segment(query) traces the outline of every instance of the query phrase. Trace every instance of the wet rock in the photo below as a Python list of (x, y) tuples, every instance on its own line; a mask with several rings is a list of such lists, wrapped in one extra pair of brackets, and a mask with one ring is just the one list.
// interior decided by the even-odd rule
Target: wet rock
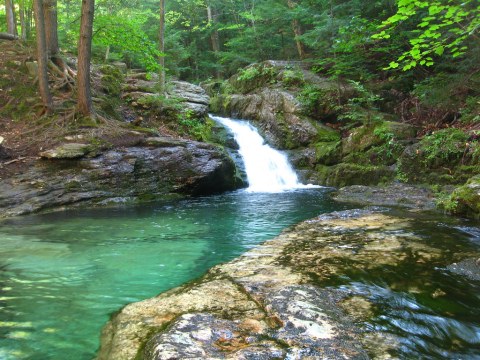
[(91, 146), (87, 144), (77, 143), (68, 143), (58, 146), (53, 149), (44, 151), (39, 153), (40, 157), (47, 159), (73, 159), (80, 158), (88, 154), (91, 150)]
[(230, 97), (225, 112), (236, 117), (254, 120), (268, 143), (277, 148), (284, 149), (293, 149), (307, 145), (312, 142), (318, 137), (319, 131), (311, 122), (308, 118), (303, 115), (299, 103), (292, 94), (285, 90), (265, 88), (258, 93), (243, 95), (237, 94)]
[(40, 161), (19, 176), (0, 181), (0, 201), (1, 217), (5, 217), (35, 212), (48, 209), (55, 209), (80, 205), (94, 205), (108, 203), (110, 199), (126, 198), (141, 201), (158, 199), (175, 194), (195, 195), (216, 193), (236, 189), (235, 165), (225, 152), (212, 145), (190, 141), (175, 141), (156, 138), (154, 147), (133, 147), (108, 151), (94, 158), (78, 158), (86, 152), (84, 144), (66, 144), (60, 149), (43, 154), (56, 161)]
[(386, 206), (392, 206), (416, 209), (430, 210), (435, 209), (435, 197), (431, 190), (417, 186), (397, 183), (386, 186), (368, 186), (356, 185), (344, 187), (338, 190), (332, 197), (337, 201), (363, 205)]
[(480, 281), (480, 259), (466, 259), (462, 261), (457, 263), (447, 266), (447, 270), (453, 273), (464, 276), (472, 280)]

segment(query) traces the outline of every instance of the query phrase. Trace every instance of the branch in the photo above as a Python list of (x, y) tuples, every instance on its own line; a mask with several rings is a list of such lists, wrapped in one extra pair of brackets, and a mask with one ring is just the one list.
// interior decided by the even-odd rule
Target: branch
[(1, 32), (0, 33), (0, 39), (9, 40), (17, 40), (18, 38), (19, 37), (12, 34)]

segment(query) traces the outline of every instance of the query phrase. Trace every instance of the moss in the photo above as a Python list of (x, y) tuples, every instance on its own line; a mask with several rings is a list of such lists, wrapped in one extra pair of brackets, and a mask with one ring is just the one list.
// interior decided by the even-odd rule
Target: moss
[(353, 185), (376, 185), (391, 182), (396, 174), (393, 171), (387, 167), (381, 166), (364, 166), (356, 164), (341, 163), (337, 165), (329, 167), (329, 166), (320, 165), (315, 168), (317, 172), (316, 177), (319, 183), (329, 186), (341, 187)]
[(330, 127), (315, 123), (311, 124), (314, 125), (317, 131), (316, 141), (321, 142), (338, 142), (341, 138), (340, 132)]
[(110, 75), (103, 75), (101, 79), (101, 85), (103, 90), (108, 94), (112, 96), (116, 96), (120, 95), (122, 88), (122, 84), (119, 80), (114, 77)]
[(305, 78), (303, 73), (301, 69), (297, 68), (292, 68), (294, 69), (286, 69), (280, 72), (279, 77), (278, 75), (277, 79), (282, 82), (284, 86), (289, 87), (296, 87), (301, 86), (305, 84)]
[(232, 87), (233, 91), (245, 94), (264, 86), (275, 82), (276, 75), (278, 74), (278, 70), (272, 65), (268, 63), (263, 63), (259, 64), (254, 64), (247, 67), (239, 71), (238, 75), (235, 75), (229, 79), (229, 83)]
[(455, 189), (451, 195), (440, 197), (437, 203), (438, 207), (449, 213), (473, 218), (480, 219), (480, 174), (470, 179), (466, 184)]
[(75, 127), (80, 128), (96, 128), (100, 127), (95, 117), (84, 116), (80, 116), (76, 118), (75, 119), (72, 125)]
[(462, 184), (469, 178), (474, 175), (479, 173), (480, 167), (477, 163), (477, 159), (475, 153), (477, 143), (468, 143), (469, 134), (459, 129), (444, 129), (426, 136), (418, 143), (407, 148), (401, 156), (398, 162), (398, 169), (408, 182), (437, 184)]
[(338, 141), (334, 141), (332, 142), (319, 142), (315, 144), (315, 158), (317, 163), (327, 165), (332, 165), (340, 162), (341, 158), (341, 147), (340, 149), (341, 143)]
[(466, 145), (468, 141), (469, 135), (463, 131), (459, 129), (450, 128), (437, 131), (423, 138), (420, 143), (420, 150), (428, 166), (433, 167), (437, 167), (445, 164), (449, 164), (453, 161), (458, 161), (462, 157), (466, 150)]

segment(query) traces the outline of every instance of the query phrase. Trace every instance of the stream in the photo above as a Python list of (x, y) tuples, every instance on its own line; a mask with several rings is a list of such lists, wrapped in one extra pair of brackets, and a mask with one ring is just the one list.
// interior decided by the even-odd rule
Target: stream
[[(248, 176), (250, 188), (220, 195), (129, 207), (68, 211), (14, 218), (0, 222), (0, 360), (34, 359), (51, 360), (69, 359), (74, 360), (92, 359), (99, 345), (99, 334), (110, 315), (126, 304), (150, 297), (201, 276), (209, 268), (219, 263), (231, 260), (265, 240), (273, 237), (289, 226), (320, 214), (350, 208), (332, 201), (329, 196), (330, 189), (300, 184), (282, 154), (279, 164), (257, 166), (254, 171), (282, 169), (265, 184), (263, 176)], [(396, 356), (405, 359), (431, 358), (480, 359), (480, 311), (479, 284), (448, 273), (430, 264), (412, 265), (400, 270), (387, 267), (380, 274), (353, 272), (323, 285), (362, 295), (367, 295), (376, 305), (375, 317), (362, 325), (366, 331), (378, 331), (394, 335), (400, 349)], [(480, 232), (477, 227), (454, 220), (447, 224), (441, 216), (427, 227), (418, 222), (418, 232), (427, 240), (432, 237), (431, 246), (445, 254), (444, 261), (450, 261), (452, 252), (478, 253), (480, 249)], [(438, 297), (414, 295), (424, 293), (421, 288), (425, 282), (430, 287), (425, 293), (431, 294), (444, 282), (447, 297), (440, 293)], [(265, 146), (261, 140), (251, 155), (253, 163), (260, 158), (258, 152)], [(246, 138), (251, 140), (256, 137), (248, 132)], [(251, 171), (247, 162), (247, 173)]]

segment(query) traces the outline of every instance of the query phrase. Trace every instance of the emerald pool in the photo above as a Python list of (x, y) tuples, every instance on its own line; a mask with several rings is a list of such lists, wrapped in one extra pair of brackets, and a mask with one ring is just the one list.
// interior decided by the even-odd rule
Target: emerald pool
[(176, 201), (139, 207), (81, 210), (15, 218), (0, 223), (0, 360), (35, 359), (92, 359), (99, 344), (99, 335), (110, 314), (128, 303), (144, 299), (198, 277), (213, 265), (230, 260), (263, 241), (276, 235), (284, 228), (305, 219), (340, 208), (339, 204), (334, 204), (327, 195), (330, 190), (323, 188), (272, 193), (255, 193), (241, 191), (215, 196)]

